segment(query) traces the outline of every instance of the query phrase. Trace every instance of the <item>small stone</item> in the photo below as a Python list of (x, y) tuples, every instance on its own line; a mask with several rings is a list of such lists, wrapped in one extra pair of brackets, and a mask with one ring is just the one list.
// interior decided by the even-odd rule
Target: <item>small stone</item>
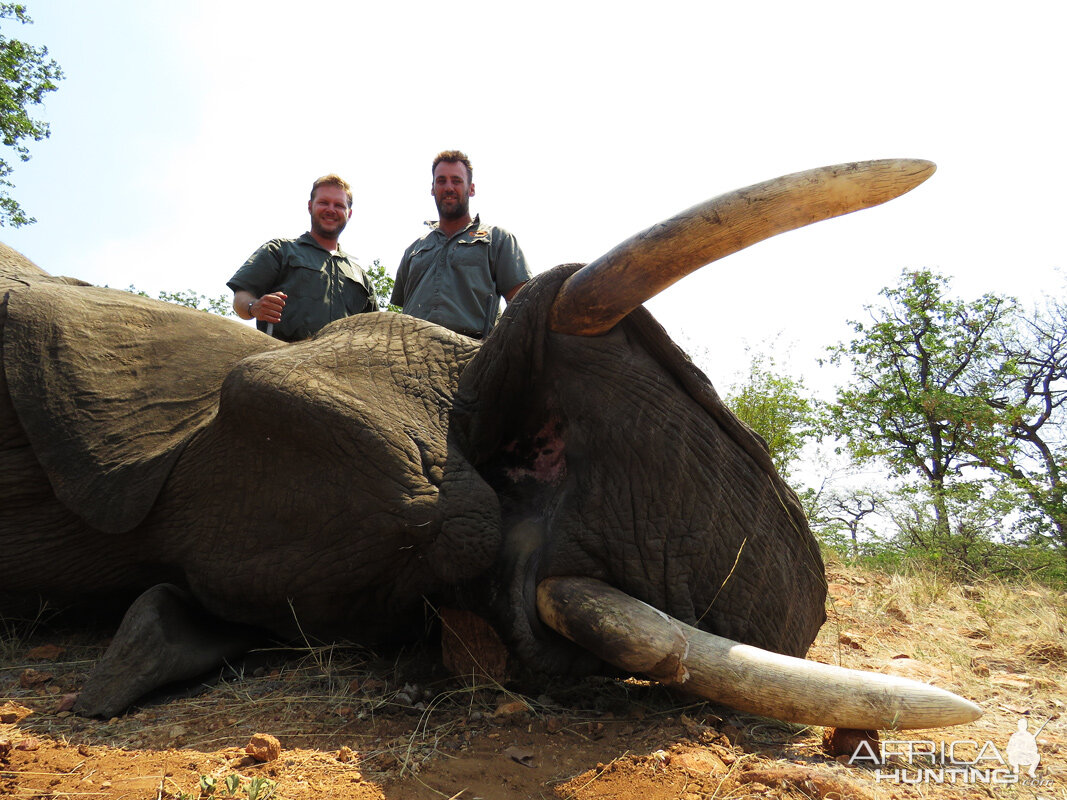
[(545, 728), (548, 733), (553, 734), (558, 732), (566, 727), (567, 721), (565, 718), (557, 716), (550, 716), (545, 718)]
[(528, 704), (520, 700), (508, 702), (504, 702), (497, 706), (493, 713), (494, 718), (504, 717), (526, 712), (530, 710)]
[(850, 757), (855, 753), (861, 742), (867, 742), (875, 753), (879, 752), (879, 731), (829, 727), (824, 729), (822, 744), (823, 750), (829, 755), (833, 757), (845, 756)]
[(269, 762), (278, 759), (282, 749), (280, 743), (277, 738), (269, 734), (258, 733), (253, 735), (245, 748), (245, 752), (256, 760), (262, 762)]
[(852, 634), (845, 632), (840, 632), (838, 639), (839, 643), (852, 649), (863, 651), (863, 648), (857, 640), (856, 634)]

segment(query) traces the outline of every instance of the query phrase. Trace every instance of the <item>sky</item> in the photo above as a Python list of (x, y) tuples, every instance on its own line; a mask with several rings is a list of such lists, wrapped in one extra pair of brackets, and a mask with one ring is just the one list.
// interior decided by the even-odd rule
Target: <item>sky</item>
[(649, 309), (724, 391), (748, 362), (747, 348), (766, 350), (818, 392), (832, 384), (816, 361), (828, 345), (850, 338), (849, 326), (906, 269), (928, 267), (952, 277), (955, 293), (968, 299), (992, 290), (1031, 302), (1064, 289), (1063, 187), (1067, 185), (1064, 95), (1067, 7), (1060, 2), (890, 2), (541, 2), (537, 3), (291, 2), (220, 0), (25, 0), (34, 25), (3, 24), (3, 34), (46, 45), (67, 76), (36, 113), (53, 131), (12, 174), (15, 196), (38, 222), (23, 229), (0, 228), (0, 238), (49, 272), (120, 288), (230, 294), (224, 282), (263, 241), (307, 230), (307, 195), (314, 177), (336, 171), (353, 184), (356, 211), (340, 242), (365, 265), (378, 258), (393, 273), (403, 251), (436, 213), (430, 195), (430, 162), (440, 149), (462, 148), (474, 162), (473, 211), (516, 234), (534, 274), (565, 262), (590, 261), (629, 236), (707, 198), (788, 173), (850, 161), (901, 157), (931, 159), (939, 169), (924, 185), (885, 205), (778, 236), (706, 267), (648, 302)]

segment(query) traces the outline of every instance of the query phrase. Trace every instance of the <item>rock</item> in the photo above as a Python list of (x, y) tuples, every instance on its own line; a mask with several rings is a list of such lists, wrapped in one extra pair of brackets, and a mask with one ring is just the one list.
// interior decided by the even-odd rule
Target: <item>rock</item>
[(951, 678), (947, 672), (939, 668), (916, 660), (906, 656), (895, 656), (888, 661), (884, 671), (889, 674), (933, 684), (944, 684), (950, 682)]
[(464, 677), (484, 676), (494, 682), (503, 683), (509, 678), (507, 649), (493, 627), (483, 618), (468, 611), (444, 608), (439, 610), (442, 625), (441, 640), (443, 665), (452, 675)]
[(1004, 674), (1002, 675), (994, 675), (989, 679), (993, 685), (1009, 689), (1020, 690), (1028, 690), (1032, 688), (1034, 683), (1032, 679), (1025, 675), (1021, 675), (1011, 676)]
[(727, 766), (716, 754), (709, 749), (683, 749), (671, 753), (670, 758), (671, 765), (684, 770), (695, 776), (713, 774), (721, 774), (726, 772)]
[(839, 643), (850, 648), (863, 652), (864, 649), (855, 638), (855, 634), (851, 634), (846, 632), (840, 632), (838, 639)]
[(738, 784), (758, 783), (773, 789), (784, 789), (791, 786), (802, 792), (809, 797), (815, 796), (827, 800), (835, 800), (848, 797), (852, 800), (873, 800), (873, 795), (863, 786), (853, 781), (838, 778), (830, 774), (808, 767), (792, 766), (761, 769), (757, 768), (741, 772), (734, 778)]
[(181, 738), (189, 732), (186, 727), (182, 725), (173, 725), (168, 732), (168, 736), (172, 744), (176, 746)]
[(0, 739), (0, 758), (6, 758), (10, 753), (12, 749), (11, 742), (7, 739)]
[(1067, 652), (1063, 646), (1057, 642), (1046, 640), (1039, 640), (1028, 644), (1024, 647), (1021, 654), (1029, 661), (1051, 665), (1063, 664), (1067, 660)]
[(885, 613), (900, 622), (906, 624), (910, 624), (910, 621), (905, 613), (897, 604), (895, 600), (891, 600), (885, 608)]
[(530, 711), (529, 705), (523, 701), (519, 700), (503, 702), (497, 706), (493, 713), (493, 717), (497, 718), (509, 716)]
[(269, 734), (258, 733), (253, 735), (245, 748), (245, 752), (257, 761), (264, 762), (269, 762), (278, 759), (281, 753), (281, 745), (277, 738)]
[(532, 768), (536, 766), (535, 755), (531, 750), (520, 747), (510, 747), (505, 750), (504, 755), (513, 761), (521, 765)]
[(872, 752), (879, 753), (879, 735), (877, 730), (862, 730), (842, 728), (825, 728), (823, 732), (822, 746), (825, 753), (833, 757), (844, 756), (849, 759), (855, 752), (861, 741), (865, 741), (871, 746)]
[(7, 724), (16, 724), (34, 712), (30, 709), (22, 706), (10, 701), (0, 704), (0, 723)]
[(19, 683), (22, 688), (36, 688), (53, 679), (52, 674), (42, 673), (32, 668), (27, 668), (20, 674)]
[(64, 648), (53, 644), (46, 644), (31, 649), (27, 654), (27, 658), (33, 660), (56, 661), (64, 651)]

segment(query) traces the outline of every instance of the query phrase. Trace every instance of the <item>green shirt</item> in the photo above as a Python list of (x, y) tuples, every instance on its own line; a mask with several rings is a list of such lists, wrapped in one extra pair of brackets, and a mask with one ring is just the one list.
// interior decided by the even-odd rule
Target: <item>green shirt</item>
[[(363, 269), (339, 248), (332, 254), (321, 246), (308, 232), (296, 239), (273, 239), (256, 250), (227, 284), (233, 291), (246, 290), (258, 297), (275, 292), (284, 292), (287, 297), (281, 320), (273, 326), (273, 336), (289, 342), (306, 339), (330, 322), (354, 314), (377, 310), (377, 301), (371, 281)], [(267, 324), (259, 321), (256, 327), (265, 332)]]
[(531, 278), (522, 252), (514, 236), (500, 227), (482, 225), (476, 216), (466, 228), (448, 238), (437, 226), (406, 249), (399, 266), (390, 302), (401, 307), (407, 314), (434, 322), (457, 332), (479, 338), (485, 329), (487, 315), (495, 315), (498, 297)]

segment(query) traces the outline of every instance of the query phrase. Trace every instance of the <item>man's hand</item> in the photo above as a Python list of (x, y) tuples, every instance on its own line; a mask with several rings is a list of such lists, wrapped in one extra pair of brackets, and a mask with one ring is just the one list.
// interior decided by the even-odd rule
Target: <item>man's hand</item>
[(238, 290), (235, 294), (233, 305), (234, 310), (240, 318), (245, 320), (254, 319), (269, 323), (276, 323), (280, 321), (282, 316), (282, 311), (286, 303), (287, 295), (282, 292), (270, 293), (258, 298), (247, 290)]
[(282, 311), (286, 303), (287, 295), (281, 292), (275, 292), (261, 297), (253, 303), (249, 310), (254, 319), (270, 323), (279, 323), (282, 317)]

